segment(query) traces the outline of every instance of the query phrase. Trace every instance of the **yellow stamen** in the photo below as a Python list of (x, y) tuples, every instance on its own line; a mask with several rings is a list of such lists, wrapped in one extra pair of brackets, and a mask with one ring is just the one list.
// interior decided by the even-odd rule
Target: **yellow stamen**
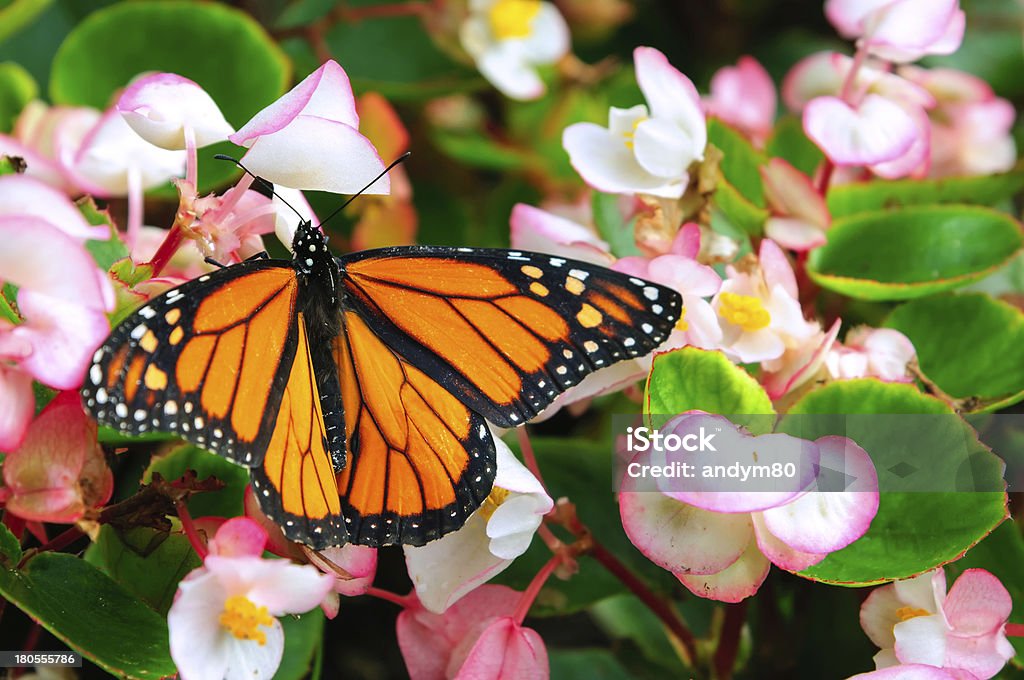
[(769, 326), (771, 319), (769, 312), (765, 309), (760, 299), (755, 297), (726, 292), (721, 294), (720, 299), (719, 315), (729, 322), (740, 327), (745, 331), (749, 332), (759, 330)]
[(686, 319), (686, 309), (685, 307), (680, 310), (680, 316), (679, 320), (675, 323), (675, 329), (685, 332), (685, 331), (689, 330), (689, 325)]
[(541, 9), (541, 0), (499, 0), (490, 8), (488, 17), (492, 33), (499, 40), (515, 39), (528, 37), (531, 32), (531, 24)]
[(897, 609), (895, 613), (901, 622), (914, 618), (922, 616), (930, 616), (932, 613), (924, 609), (911, 607), (912, 606), (905, 606)]
[(488, 521), (500, 505), (507, 499), (511, 492), (508, 490), (500, 487), (494, 486), (488, 496), (478, 510), (485, 521)]
[(630, 131), (622, 133), (625, 140), (624, 144), (628, 149), (632, 150), (634, 147), (635, 134), (639, 125), (647, 119), (647, 117), (640, 117), (635, 120)]
[(272, 626), (274, 619), (270, 616), (266, 607), (257, 605), (243, 595), (235, 595), (227, 599), (219, 620), (222, 626), (238, 639), (243, 640), (255, 640), (261, 646), (266, 644), (266, 635), (264, 631), (260, 630), (260, 626)]

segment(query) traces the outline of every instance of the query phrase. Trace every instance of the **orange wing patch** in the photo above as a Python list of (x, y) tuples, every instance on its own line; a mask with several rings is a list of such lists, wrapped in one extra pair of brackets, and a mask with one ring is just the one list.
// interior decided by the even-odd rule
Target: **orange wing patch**
[(587, 374), (621, 360), (646, 354), (666, 340), (681, 312), (682, 302), (678, 293), (662, 286), (584, 262), (523, 252), (458, 248), (420, 247), (363, 252), (341, 260), (346, 297), (371, 328), (411, 364), (431, 376), (444, 376), (444, 384), (467, 406), (500, 426), (513, 427), (533, 418), (566, 389), (580, 382)]
[(494, 445), (484, 420), (424, 372), (387, 347), (355, 312), (344, 313), (344, 332), (334, 345), (345, 412), (345, 424), (348, 446), (348, 465), (337, 477), (350, 542), (374, 547), (398, 543), (420, 545), (459, 528), (490, 492), (494, 471)]
[(316, 376), (303, 320), (299, 313), (297, 345), (262, 466), (251, 470), (253, 489), (264, 513), (282, 527), (287, 538), (306, 543), (316, 549), (344, 544), (348, 537), (340, 515), (341, 509)]
[(135, 435), (154, 430), (169, 431), (245, 465), (259, 465), (275, 427), (274, 417), (285, 377), (295, 353), (297, 280), (293, 267), (265, 260), (248, 262), (202, 276), (149, 301), (121, 324), (97, 353), (82, 391), (86, 406), (99, 422)]

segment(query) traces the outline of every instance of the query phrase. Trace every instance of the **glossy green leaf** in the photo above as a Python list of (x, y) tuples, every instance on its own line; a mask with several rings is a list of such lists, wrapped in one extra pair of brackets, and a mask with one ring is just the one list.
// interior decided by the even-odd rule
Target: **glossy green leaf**
[(673, 351), (656, 355), (645, 390), (644, 417), (656, 427), (665, 419), (687, 411), (696, 410), (729, 416), (732, 421), (746, 427), (755, 435), (771, 431), (775, 412), (770, 399), (762, 387), (750, 374), (731, 362), (720, 352), (685, 347)]
[(1024, 399), (1024, 315), (1019, 308), (982, 294), (931, 296), (909, 302), (895, 309), (885, 324), (904, 333), (914, 345), (919, 363), (924, 373), (949, 395), (962, 399), (971, 399), (976, 404), (964, 406), (969, 410), (993, 411)]
[(593, 648), (587, 649), (563, 649), (551, 648), (548, 653), (551, 678), (586, 678), (590, 680), (629, 680), (634, 677), (619, 661), (610, 650)]
[(1006, 517), (1006, 493), (990, 489), (1002, 489), (1003, 462), (978, 440), (973, 430), (943, 402), (919, 392), (913, 385), (864, 379), (834, 382), (801, 398), (780, 423), (779, 430), (808, 439), (834, 434), (850, 437), (871, 456), (880, 480), (880, 507), (866, 535), (801, 573), (809, 578), (834, 583), (861, 585), (906, 578), (956, 559), (966, 550), (977, 543)]
[(785, 115), (778, 120), (771, 136), (766, 145), (766, 154), (770, 157), (779, 157), (786, 160), (797, 169), (809, 176), (813, 176), (824, 160), (824, 155), (821, 151), (804, 133), (801, 119), (794, 115)]
[(769, 210), (755, 205), (744, 197), (739, 191), (723, 178), (720, 178), (717, 184), (714, 199), (716, 206), (731, 225), (748, 235), (758, 236), (762, 234), (766, 220), (769, 216)]
[(309, 677), (315, 654), (322, 645), (324, 640), (323, 633), (325, 618), (321, 609), (317, 608), (304, 614), (295, 616), (285, 616), (280, 618), (285, 636), (285, 642), (282, 662), (274, 676), (274, 680), (302, 680)]
[(2, 62), (0, 66), (0, 132), (7, 132), (11, 130), (18, 114), (27, 103), (38, 96), (38, 87), (31, 75), (21, 66), (14, 62)]
[(454, 159), (474, 167), (500, 171), (520, 170), (529, 163), (529, 156), (516, 148), (503, 146), (479, 133), (460, 134), (438, 129), (432, 139), (439, 149)]
[(759, 168), (768, 161), (761, 152), (755, 149), (743, 135), (715, 117), (708, 120), (708, 143), (723, 152), (719, 167), (726, 180), (742, 197), (755, 206), (763, 208), (765, 204), (764, 190)]
[(0, 43), (30, 24), (51, 4), (53, 0), (14, 0), (0, 8)]
[(591, 201), (591, 205), (594, 223), (601, 238), (608, 243), (612, 254), (618, 257), (636, 256), (641, 254), (636, 244), (634, 225), (634, 220), (624, 221), (620, 204), (620, 196), (593, 191)]
[(981, 205), (992, 205), (1009, 198), (1024, 189), (1024, 166), (1019, 165), (1011, 171), (999, 174), (935, 179), (905, 179), (888, 181), (875, 179), (870, 182), (854, 182), (833, 187), (827, 192), (827, 204), (834, 219), (860, 213), (918, 205), (953, 203)]
[(0, 595), (37, 621), (57, 638), (111, 674), (121, 678), (156, 679), (172, 675), (177, 671), (169, 655), (167, 621), (86, 560), (67, 554), (46, 552), (33, 557), (21, 570), (0, 569)]
[(103, 526), (96, 540), (87, 550), (86, 559), (123, 586), (161, 615), (166, 615), (173, 601), (179, 582), (191, 571), (201, 565), (201, 561), (193, 549), (187, 537), (182, 534), (170, 534), (146, 527), (138, 527), (120, 535), (112, 526)]
[[(607, 599), (596, 604), (590, 611), (591, 616), (607, 634), (620, 641), (628, 641), (634, 645), (648, 661), (657, 666), (664, 673), (682, 677), (686, 669), (676, 649), (670, 640), (663, 622), (642, 602), (633, 595), (623, 595)], [(690, 603), (704, 608), (709, 612), (715, 608), (716, 604), (706, 600), (694, 600)], [(684, 621), (694, 634), (699, 634), (699, 628), (691, 617), (687, 616)]]
[[(50, 91), (54, 103), (91, 106), (102, 109), (111, 104), (115, 93), (141, 72), (166, 70), (194, 80), (209, 93), (227, 118), (237, 129), (255, 113), (272, 102), (286, 90), (290, 79), (290, 66), (285, 55), (261, 26), (248, 14), (222, 4), (169, 0), (157, 3), (121, 3), (97, 11), (89, 15), (72, 30), (54, 57), (51, 74)], [(214, 153), (237, 153), (237, 147), (224, 143), (201, 150), (199, 164), (201, 186), (208, 187), (222, 183), (239, 173), (232, 165), (211, 159)]]
[(481, 79), (472, 69), (455, 62), (435, 45), (418, 17), (404, 16), (349, 22), (338, 22), (328, 30), (325, 37), (333, 57), (344, 65), (354, 88), (360, 92), (372, 90), (394, 100), (418, 100), (467, 90), (484, 84)]
[(957, 205), (953, 206), (919, 206), (884, 212), (867, 213), (836, 220), (829, 231), (827, 244), (811, 252), (807, 269), (815, 282), (823, 287), (852, 297), (871, 300), (895, 300), (916, 298), (953, 289), (982, 278), (1004, 264), (1020, 250), (1022, 243), (1020, 225), (1008, 215), (987, 208)]
[(143, 479), (144, 484), (149, 482), (153, 472), (158, 472), (166, 479), (171, 480), (179, 478), (188, 470), (195, 471), (199, 480), (213, 477), (225, 483), (225, 487), (218, 491), (195, 494), (188, 500), (188, 508), (193, 517), (211, 516), (224, 517), (235, 517), (243, 514), (243, 498), (244, 490), (249, 481), (248, 470), (225, 459), (191, 444), (184, 444), (165, 455), (154, 459)]
[(4, 566), (8, 568), (14, 568), (21, 558), (22, 553), (19, 541), (5, 524), (0, 523), (0, 566)]

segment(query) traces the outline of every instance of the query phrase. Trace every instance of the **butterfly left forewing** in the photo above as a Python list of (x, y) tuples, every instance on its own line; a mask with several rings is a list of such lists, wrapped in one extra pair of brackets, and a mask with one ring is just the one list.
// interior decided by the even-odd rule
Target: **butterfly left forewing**
[(504, 428), (519, 425), (536, 416), (562, 392), (581, 381), (588, 374), (622, 360), (645, 355), (665, 341), (683, 312), (681, 296), (669, 288), (592, 264), (528, 252), (468, 248), (412, 247), (360, 252), (342, 259), (342, 286), (348, 303), (387, 344), (403, 355), (412, 364), (439, 380), (468, 407)]
[(344, 409), (349, 463), (337, 478), (350, 542), (376, 547), (393, 544), (421, 545), (458, 529), (489, 495), (495, 471), (495, 447), (483, 417), (466, 407), (443, 386), (386, 345), (356, 312), (345, 311), (343, 332), (334, 345)]
[(324, 413), (322, 396), (318, 382), (323, 382), (328, 390), (337, 392), (333, 363), (328, 355), (323, 355), (327, 362), (316, 361), (317, 354), (310, 348), (304, 318), (299, 314), (296, 348), (273, 425), (272, 431), (261, 465), (251, 470), (252, 487), (263, 512), (281, 527), (289, 540), (298, 541), (317, 549), (345, 544), (348, 536), (342, 515), (331, 450), (332, 426), (341, 427), (341, 413)]

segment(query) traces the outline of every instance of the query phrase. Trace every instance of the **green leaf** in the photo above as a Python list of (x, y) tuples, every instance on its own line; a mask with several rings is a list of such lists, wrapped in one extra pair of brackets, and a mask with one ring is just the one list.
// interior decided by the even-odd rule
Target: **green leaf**
[(287, 6), (275, 22), (275, 28), (279, 30), (297, 27), (313, 23), (327, 15), (337, 5), (336, 0), (297, 0)]
[(529, 156), (518, 149), (504, 146), (478, 133), (461, 134), (445, 130), (437, 130), (432, 139), (439, 149), (454, 159), (479, 168), (501, 171), (510, 171), (523, 169), (529, 162)]
[(764, 225), (770, 213), (767, 209), (756, 206), (748, 200), (734, 187), (723, 178), (719, 178), (714, 196), (716, 206), (732, 226), (741, 230), (749, 235), (758, 236), (762, 234)]
[(763, 154), (754, 148), (740, 133), (716, 118), (710, 118), (708, 122), (708, 143), (713, 145), (723, 153), (719, 168), (726, 180), (737, 192), (742, 197), (755, 206), (761, 208), (765, 206), (764, 190), (759, 168), (767, 162)]
[[(612, 637), (632, 642), (647, 660), (660, 667), (663, 673), (678, 677), (684, 677), (685, 668), (676, 649), (667, 634), (663, 623), (650, 609), (633, 595), (623, 595), (607, 599), (594, 605), (590, 612), (595, 621)], [(705, 607), (709, 612), (716, 604), (694, 597), (689, 604)], [(694, 622), (690, 617), (686, 617), (687, 626), (696, 633)]]
[(53, 0), (15, 0), (0, 8), (0, 43), (31, 24), (37, 17), (44, 10), (51, 4)]
[(906, 179), (886, 181), (856, 182), (837, 186), (829, 189), (826, 199), (830, 212), (834, 219), (860, 213), (918, 205), (957, 203), (990, 206), (1013, 196), (1024, 188), (1024, 165), (1019, 165), (1006, 173), (966, 177), (954, 177), (939, 179)]
[(635, 219), (625, 223), (622, 216), (622, 212), (619, 206), (620, 196), (593, 191), (592, 195), (591, 204), (594, 223), (601, 238), (608, 243), (612, 254), (618, 257), (637, 256), (641, 254), (636, 244), (634, 225)]
[[(612, 489), (612, 443), (578, 439), (533, 437), (531, 442), (551, 498), (566, 497), (575, 504), (579, 519), (591, 529), (595, 538), (657, 592), (668, 593), (677, 583), (670, 573), (651, 563), (630, 543), (624, 532)], [(591, 557), (585, 556), (579, 560), (579, 571), (566, 581), (554, 578), (548, 580), (530, 611), (531, 615), (546, 616), (573, 613), (611, 596), (626, 592), (624, 585)], [(551, 558), (552, 553), (540, 539), (535, 537), (529, 549), (494, 580), (520, 590), (526, 587), (540, 568)]]
[(98, 439), (99, 443), (110, 446), (122, 446), (140, 443), (141, 442), (152, 442), (169, 441), (177, 439), (177, 435), (171, 433), (157, 432), (148, 432), (144, 434), (134, 435), (128, 435), (118, 429), (107, 426), (100, 426), (98, 429)]
[(31, 75), (21, 66), (14, 62), (2, 62), (0, 66), (0, 132), (10, 131), (17, 116), (27, 103), (38, 96), (38, 87)]
[(5, 155), (0, 155), (0, 176), (11, 174), (16, 174), (24, 171), (25, 167), (24, 159)]
[(809, 176), (813, 175), (824, 160), (824, 153), (804, 134), (801, 118), (791, 115), (786, 115), (778, 120), (772, 135), (766, 146), (766, 154), (771, 157), (780, 157), (786, 160), (797, 169)]
[(0, 290), (0, 318), (14, 324), (20, 323), (21, 320), (19, 316), (14, 310), (8, 298), (6, 290)]
[(954, 289), (985, 277), (1012, 258), (1022, 246), (1021, 225), (1005, 214), (984, 207), (952, 205), (948, 206), (918, 206), (883, 212), (865, 213), (836, 220), (829, 231), (827, 244), (811, 252), (808, 262), (808, 271), (815, 282), (825, 288), (856, 298), (872, 300), (897, 300), (914, 298)]
[(775, 412), (770, 399), (759, 383), (743, 369), (729, 361), (721, 352), (703, 350), (691, 347), (683, 348), (656, 355), (645, 390), (644, 415), (655, 428), (665, 419), (687, 411), (698, 410), (727, 416), (739, 425), (743, 425), (755, 435), (771, 431)]
[(576, 649), (566, 650), (554, 648), (548, 651), (551, 678), (586, 678), (590, 680), (630, 680), (634, 676), (622, 666), (616, 657), (608, 649)]
[(86, 559), (164, 617), (173, 602), (179, 581), (191, 571), (201, 565), (201, 561), (194, 551), (187, 537), (181, 534), (170, 534), (146, 527), (139, 527), (119, 535), (115, 528), (109, 526), (103, 526), (96, 541), (87, 550)]
[(19, 541), (5, 524), (0, 523), (0, 567), (14, 568), (20, 560), (22, 556), (22, 552)]
[(426, 31), (420, 19), (410, 16), (405, 16), (350, 22), (337, 22), (327, 33), (325, 37), (333, 57), (345, 67), (354, 88), (358, 91), (375, 90), (391, 100), (421, 100), (436, 96), (447, 95), (477, 87), (483, 82), (474, 71), (455, 62), (435, 45)]
[(108, 672), (118, 677), (156, 679), (175, 674), (176, 670), (169, 653), (167, 625), (165, 619), (140, 601), (98, 569), (79, 558), (68, 554), (45, 552), (35, 556), (20, 570), (0, 569), (0, 595), (37, 621), (57, 638)]
[[(285, 55), (261, 26), (249, 14), (220, 4), (170, 0), (157, 3), (121, 3), (95, 11), (83, 19), (69, 34), (53, 59), (49, 91), (54, 103), (107, 108), (116, 92), (138, 74), (147, 71), (173, 72), (193, 80), (211, 95), (229, 121), (237, 128), (283, 93), (289, 81), (290, 66)], [(237, 174), (235, 166), (212, 159), (212, 154), (237, 152), (237, 147), (224, 143), (200, 150), (200, 186), (206, 188), (221, 184)]]
[(212, 476), (225, 483), (225, 488), (218, 491), (196, 494), (189, 499), (188, 507), (192, 517), (213, 516), (230, 518), (243, 515), (243, 496), (245, 487), (249, 482), (249, 474), (247, 469), (191, 444), (184, 444), (164, 456), (155, 458), (141, 481), (148, 484), (154, 472), (158, 472), (166, 479), (178, 479), (188, 470), (195, 470), (198, 479), (202, 480)]
[(912, 301), (895, 309), (886, 321), (886, 326), (897, 329), (906, 335), (914, 345), (919, 363), (924, 373), (949, 395), (960, 399), (975, 398), (978, 406), (967, 410), (993, 411), (1018, 402), (1024, 397), (1024, 315), (1019, 308), (982, 294), (936, 296)]
[(942, 401), (921, 393), (912, 385), (864, 379), (834, 382), (807, 394), (792, 407), (778, 429), (809, 440), (830, 434), (849, 437), (870, 454), (880, 481), (880, 507), (866, 535), (801, 573), (811, 579), (850, 585), (863, 585), (912, 576), (954, 560), (985, 536), (1006, 517), (1006, 493), (986, 490), (1003, 488), (1003, 462), (979, 441), (973, 430)]
[(274, 676), (274, 680), (302, 680), (308, 677), (312, 666), (314, 655), (323, 643), (323, 631), (325, 618), (321, 609), (317, 608), (300, 616), (285, 616), (280, 619), (285, 633), (285, 642), (282, 662)]

